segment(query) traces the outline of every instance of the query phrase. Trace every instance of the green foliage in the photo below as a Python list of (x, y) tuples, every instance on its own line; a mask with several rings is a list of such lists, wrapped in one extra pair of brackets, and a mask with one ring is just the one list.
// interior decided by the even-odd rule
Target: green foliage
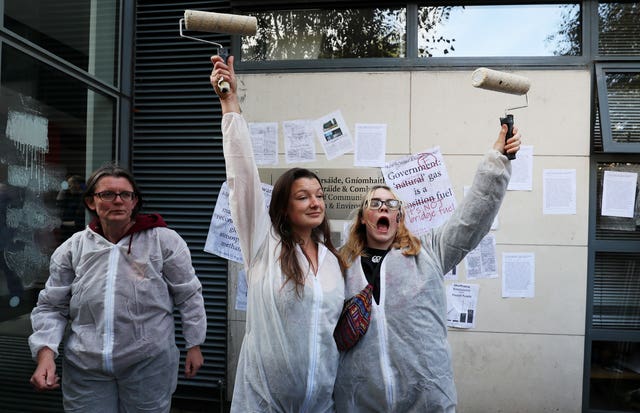
[[(640, 4), (636, 2), (608, 2), (598, 4), (598, 14), (599, 20), (598, 31), (598, 53), (602, 55), (640, 55)], [(569, 55), (580, 55), (582, 42), (582, 28), (578, 6), (574, 5), (564, 5), (564, 11), (561, 25), (557, 33), (551, 36), (546, 40), (557, 43), (553, 54), (560, 56)]]
[[(253, 14), (258, 18), (258, 33), (253, 38), (243, 39), (243, 60), (258, 60), (321, 59), (389, 57), (397, 58), (406, 56), (406, 12), (405, 8), (389, 9), (372, 9), (335, 9), (280, 11), (273, 11)], [(429, 34), (430, 28), (434, 28), (448, 17), (449, 7), (422, 8), (419, 18), (421, 27), (420, 36), (428, 46), (421, 50), (421, 55), (431, 55), (430, 51), (437, 47), (453, 50), (452, 40), (434, 36)]]

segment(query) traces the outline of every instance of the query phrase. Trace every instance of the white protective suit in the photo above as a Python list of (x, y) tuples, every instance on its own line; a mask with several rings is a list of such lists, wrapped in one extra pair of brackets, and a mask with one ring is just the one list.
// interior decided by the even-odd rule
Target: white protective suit
[(135, 226), (115, 245), (95, 231), (100, 231), (96, 220), (84, 230), (76, 233), (57, 248), (51, 257), (50, 275), (31, 315), (33, 334), (28, 338), (34, 360), (41, 347), (48, 346), (58, 357), (58, 348), (69, 321), (71, 326), (64, 355), (67, 362), (73, 363), (79, 370), (96, 371), (111, 375), (126, 374), (128, 367), (144, 359), (165, 352), (175, 344), (173, 311), (175, 306), (181, 314), (183, 332), (188, 348), (202, 344), (206, 334), (206, 317), (200, 283), (192, 266), (190, 253), (184, 240), (174, 231), (168, 228), (160, 216), (138, 214)]
[[(380, 303), (372, 302), (371, 324), (365, 336), (341, 358), (335, 389), (336, 408), (339, 413), (375, 412), (396, 413), (418, 412), (422, 413), (455, 412), (457, 400), (447, 336), (444, 276), (472, 250), (488, 232), (504, 197), (511, 173), (511, 166), (507, 157), (491, 150), (484, 158), (477, 171), (471, 190), (445, 224), (421, 237), (422, 248), (418, 256), (404, 256), (399, 249), (391, 249), (382, 261), (380, 271)], [(359, 257), (348, 270), (346, 296), (354, 296), (367, 285)]]
[(255, 412), (307, 412), (318, 413), (335, 411), (332, 396), (339, 356), (332, 334), (340, 314), (344, 299), (344, 281), (337, 258), (323, 244), (319, 245), (317, 275), (313, 274), (300, 246), (296, 246), (299, 263), (307, 273), (302, 297), (298, 296), (293, 282), (286, 283), (280, 265), (280, 239), (272, 229), (254, 159), (247, 124), (239, 113), (226, 113), (222, 119), (223, 142), (232, 217), (239, 236), (248, 282), (248, 298), (246, 331), (239, 357), (231, 411), (244, 413)]

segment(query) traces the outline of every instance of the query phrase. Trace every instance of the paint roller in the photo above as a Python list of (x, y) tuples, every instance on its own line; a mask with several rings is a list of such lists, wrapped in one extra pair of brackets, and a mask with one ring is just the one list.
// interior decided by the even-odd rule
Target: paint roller
[[(180, 36), (186, 38), (206, 43), (211, 44), (217, 47), (217, 54), (222, 57), (225, 61), (228, 55), (227, 50), (221, 44), (207, 40), (186, 35), (183, 32), (183, 24), (185, 30), (202, 32), (247, 35), (255, 35), (257, 31), (257, 21), (256, 17), (231, 14), (199, 11), (197, 10), (185, 10), (184, 17), (180, 19), (179, 24)], [(230, 89), (229, 83), (221, 78), (218, 82), (218, 87), (222, 93), (228, 93)]]
[[(529, 91), (531, 83), (529, 79), (523, 76), (508, 73), (494, 70), (482, 67), (475, 70), (472, 74), (472, 85), (478, 88), (517, 95), (525, 95), (526, 104), (522, 106), (512, 107), (505, 109), (505, 116), (500, 118), (501, 125), (506, 124), (508, 128), (506, 138), (507, 140), (513, 136), (513, 130), (514, 118), (512, 114), (506, 112), (516, 109), (524, 108), (528, 106), (528, 101), (527, 92)], [(516, 159), (516, 154), (507, 154), (508, 159)]]

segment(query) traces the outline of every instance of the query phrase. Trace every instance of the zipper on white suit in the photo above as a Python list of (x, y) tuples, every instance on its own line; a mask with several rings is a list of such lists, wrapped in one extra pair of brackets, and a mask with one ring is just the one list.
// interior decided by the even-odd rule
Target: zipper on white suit
[(103, 345), (103, 362), (105, 371), (109, 373), (113, 373), (113, 360), (112, 358), (114, 338), (114, 318), (115, 284), (117, 273), (116, 273), (119, 260), (119, 246), (113, 245), (110, 250), (104, 298), (104, 322)]
[(307, 378), (307, 386), (305, 399), (301, 408), (300, 413), (304, 413), (308, 411), (311, 398), (312, 397), (315, 385), (315, 377), (317, 365), (318, 351), (318, 334), (320, 310), (320, 305), (322, 301), (323, 294), (321, 286), (316, 276), (312, 274), (313, 284), (313, 306), (312, 317), (313, 319), (309, 345), (310, 347), (310, 361), (309, 370)]
[(377, 323), (379, 344), (381, 351), (381, 365), (387, 396), (387, 411), (390, 412), (394, 403), (393, 397), (394, 381), (391, 371), (390, 362), (388, 355), (388, 350), (386, 330), (387, 321), (384, 309), (386, 294), (386, 281), (385, 272), (386, 266), (383, 258), (380, 269), (380, 303), (378, 306), (378, 314), (376, 314), (379, 319)]

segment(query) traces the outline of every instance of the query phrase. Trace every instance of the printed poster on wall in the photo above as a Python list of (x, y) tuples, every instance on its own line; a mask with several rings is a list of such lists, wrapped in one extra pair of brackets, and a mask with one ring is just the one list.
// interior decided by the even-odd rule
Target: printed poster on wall
[[(229, 203), (229, 190), (226, 180), (222, 185), (218, 196), (212, 217), (207, 238), (204, 247), (204, 251), (238, 263), (243, 263), (242, 253), (239, 240), (236, 229), (232, 220)], [(262, 182), (262, 189), (265, 199), (265, 208), (268, 210), (271, 198), (272, 186)]]
[(454, 283), (447, 286), (447, 326), (455, 328), (475, 328), (476, 324), (476, 313), (479, 291), (479, 285), (475, 284)]
[(432, 228), (436, 228), (446, 221), (456, 208), (456, 202), (443, 158), (439, 147), (435, 147), (428, 151), (416, 154), (387, 164), (382, 170), (385, 181), (399, 196), (403, 202), (406, 214), (405, 219), (405, 225), (416, 235), (423, 235)]
[(346, 123), (340, 111), (339, 110), (328, 114), (318, 119), (313, 122), (317, 137), (321, 144), (325, 152), (327, 159), (331, 160), (351, 151), (354, 150), (353, 141)]

